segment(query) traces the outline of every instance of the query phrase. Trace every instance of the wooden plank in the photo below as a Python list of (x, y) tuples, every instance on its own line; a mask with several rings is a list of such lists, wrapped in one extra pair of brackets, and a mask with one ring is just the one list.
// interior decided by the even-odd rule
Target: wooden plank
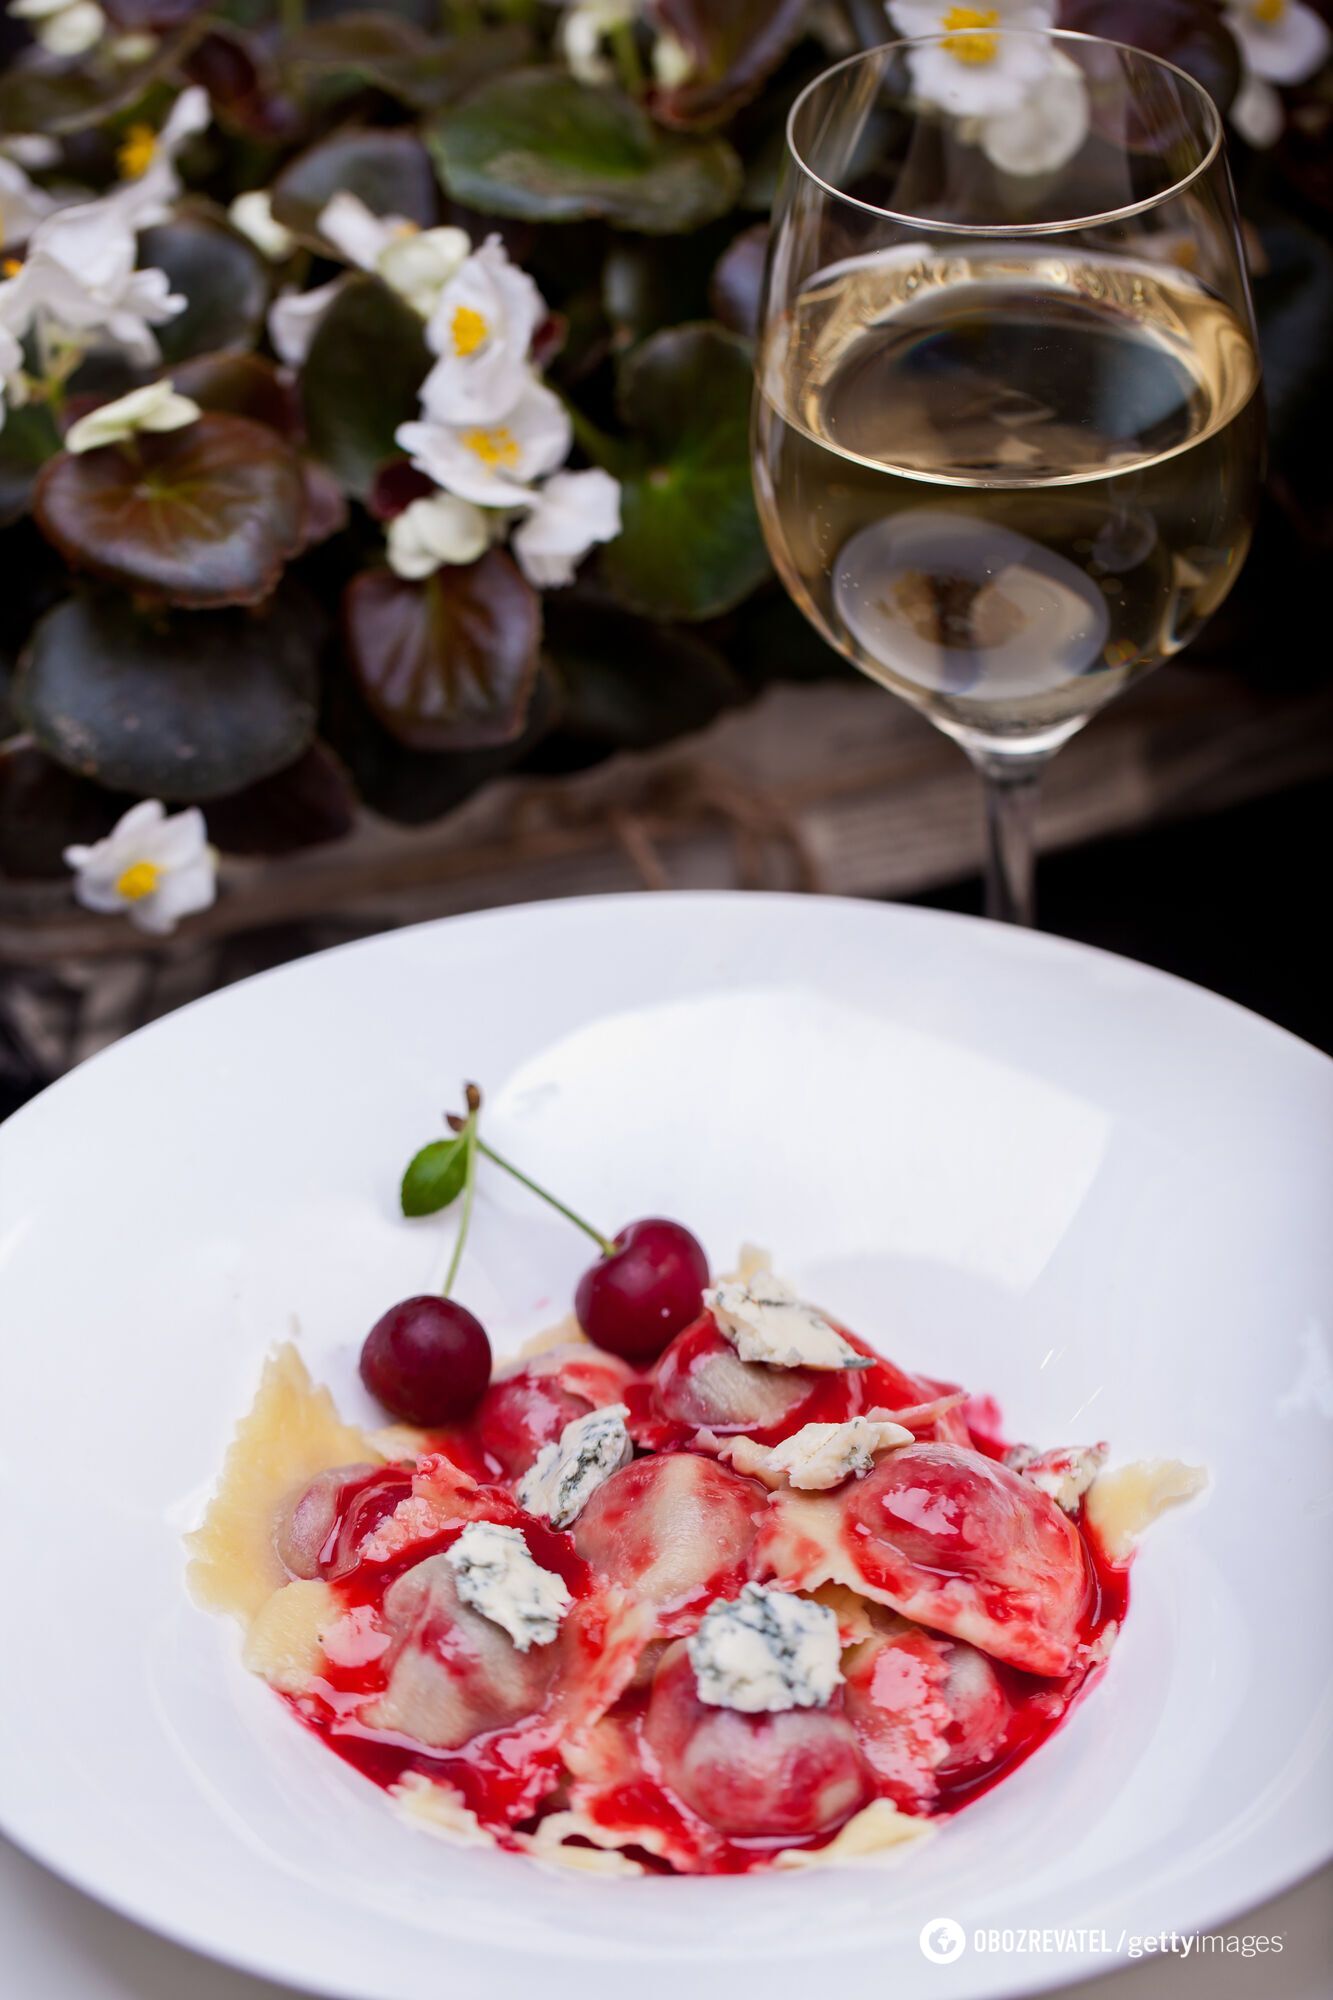
[[(913, 894), (977, 871), (983, 851), (979, 783), (960, 750), (907, 707), (867, 682), (775, 686), (749, 708), (728, 714), (706, 731), (647, 755), (624, 755), (570, 778), (501, 780), (434, 827), (404, 831), (368, 815), (348, 840), (279, 861), (224, 861), (219, 902), (168, 940), (151, 940), (72, 906), (63, 885), (0, 885), (0, 964), (15, 968), (135, 957), (176, 963), (260, 926), (333, 926), (346, 935), (493, 905), (642, 888), (784, 888), (870, 896)], [(1043, 848), (1059, 848), (1238, 802), (1333, 771), (1333, 690), (1276, 700), (1224, 674), (1169, 667), (1117, 703), (1054, 758), (1038, 830)]]

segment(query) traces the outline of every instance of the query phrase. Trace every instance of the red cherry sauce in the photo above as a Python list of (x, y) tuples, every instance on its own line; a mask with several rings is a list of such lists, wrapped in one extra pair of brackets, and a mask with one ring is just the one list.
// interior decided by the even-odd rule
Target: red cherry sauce
[[(399, 1734), (370, 1728), (356, 1719), (362, 1705), (385, 1692), (389, 1678), (381, 1654), (357, 1664), (326, 1663), (326, 1671), (305, 1693), (284, 1697), (302, 1720), (344, 1760), (386, 1789), (415, 1772), (451, 1786), (485, 1826), (502, 1840), (515, 1823), (529, 1817), (562, 1774), (559, 1747), (561, 1724), (550, 1698), (542, 1710), (517, 1723), (481, 1732), (457, 1749), (439, 1750)], [(556, 1685), (573, 1686), (590, 1665), (603, 1635), (592, 1572), (577, 1554), (569, 1537), (524, 1513), (504, 1488), (480, 1487), (474, 1517), (520, 1528), (534, 1561), (562, 1576), (575, 1602), (562, 1625), (561, 1643), (569, 1648)], [(469, 1523), (459, 1519), (384, 1562), (364, 1561), (330, 1585), (344, 1613), (367, 1607), (379, 1614), (391, 1583), (419, 1563), (451, 1546)], [(326, 1546), (347, 1545), (342, 1520), (335, 1523)], [(361, 1504), (367, 1482), (360, 1482), (350, 1504)], [(386, 1504), (379, 1519), (393, 1510)]]

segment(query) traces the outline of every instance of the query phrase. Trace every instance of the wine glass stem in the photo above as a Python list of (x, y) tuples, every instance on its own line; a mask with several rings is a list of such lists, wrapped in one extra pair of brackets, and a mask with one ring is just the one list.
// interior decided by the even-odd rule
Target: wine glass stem
[(1014, 757), (991, 755), (977, 760), (985, 786), (987, 827), (986, 914), (992, 919), (1028, 927), (1035, 926), (1035, 823), (1038, 794), (1046, 759), (1030, 755)]

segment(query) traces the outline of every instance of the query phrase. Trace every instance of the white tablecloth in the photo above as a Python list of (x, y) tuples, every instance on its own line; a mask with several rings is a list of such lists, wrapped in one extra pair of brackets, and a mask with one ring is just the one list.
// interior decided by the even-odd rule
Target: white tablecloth
[[(138, 1928), (70, 1888), (0, 1838), (0, 1987), (9, 2000), (296, 2000), (293, 1989), (230, 1971)], [(1210, 2000), (1327, 2000), (1333, 1992), (1333, 1871), (1332, 1867), (1229, 1927), (1232, 1932), (1286, 1936), (1282, 1954), (1249, 1959), (1212, 1955), (1204, 1959), (1161, 1958), (1058, 1990), (1049, 2000)], [(900, 1971), (893, 1984), (901, 2000), (913, 2000)], [(928, 1995), (928, 1969), (923, 1964), (920, 1992)]]

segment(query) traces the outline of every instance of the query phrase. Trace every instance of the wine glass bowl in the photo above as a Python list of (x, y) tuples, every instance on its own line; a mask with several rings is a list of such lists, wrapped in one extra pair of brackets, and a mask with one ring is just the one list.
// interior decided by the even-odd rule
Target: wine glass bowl
[(962, 744), (989, 782), (991, 914), (1030, 920), (1032, 788), (1047, 758), (1128, 683), (1184, 647), (1228, 592), (1245, 557), (1257, 501), (1263, 425), (1254, 325), (1219, 116), (1207, 94), (1184, 73), (1142, 52), (1076, 34), (990, 29), (893, 44), (847, 60), (811, 84), (793, 106), (766, 281), (753, 427), (754, 484), (764, 533), (783, 583), (818, 630), (862, 670), (911, 703)]

